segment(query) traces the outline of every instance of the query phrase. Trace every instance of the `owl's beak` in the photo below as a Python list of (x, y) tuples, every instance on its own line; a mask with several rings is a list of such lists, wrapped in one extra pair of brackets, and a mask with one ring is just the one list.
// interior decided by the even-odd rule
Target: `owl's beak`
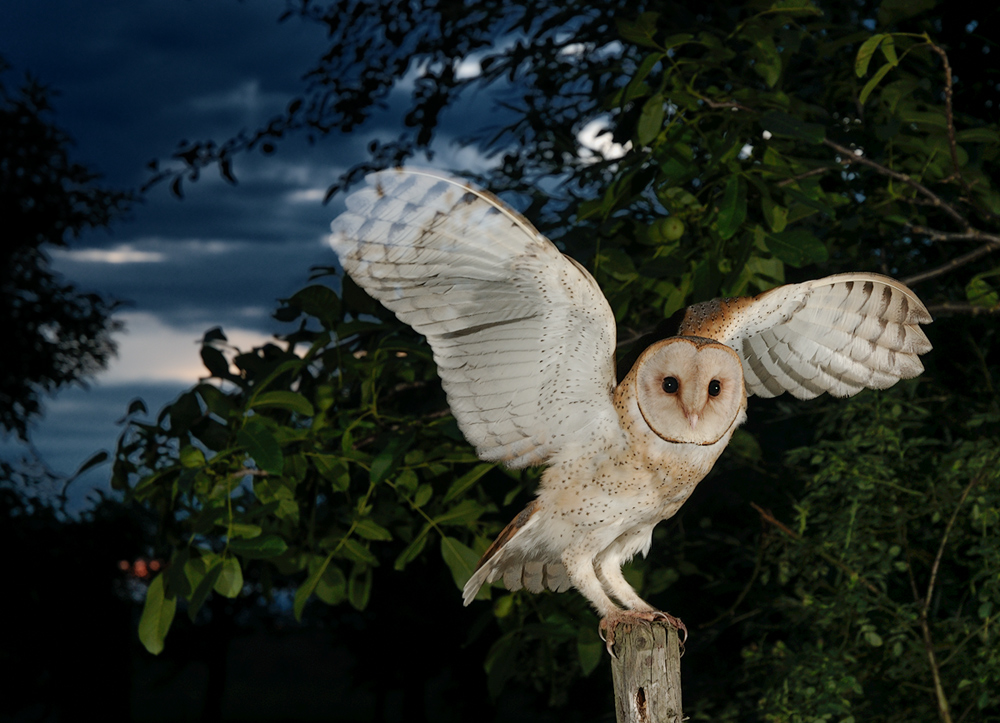
[(699, 414), (692, 412), (691, 413), (685, 412), (685, 415), (689, 423), (689, 424), (693, 431), (696, 427), (700, 418)]

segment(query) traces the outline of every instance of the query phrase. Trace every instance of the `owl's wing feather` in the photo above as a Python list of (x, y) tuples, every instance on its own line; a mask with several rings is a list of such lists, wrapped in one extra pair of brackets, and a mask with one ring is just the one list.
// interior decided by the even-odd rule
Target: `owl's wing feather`
[(692, 306), (685, 315), (679, 334), (712, 338), (733, 347), (741, 356), (748, 393), (770, 398), (786, 391), (805, 400), (826, 392), (839, 396), (850, 396), (865, 388), (886, 388), (900, 379), (915, 377), (924, 369), (918, 357), (932, 348), (920, 325), (932, 321), (927, 309), (910, 289), (889, 277), (864, 273), (848, 273), (797, 284), (784, 285), (754, 297), (715, 300)]
[(365, 290), (429, 340), (450, 406), (463, 432), (483, 459), (503, 461), (514, 468), (544, 462), (570, 442), (601, 434), (619, 424), (613, 407), (615, 324), (612, 311), (592, 276), (548, 241), (529, 222), (493, 196), (466, 183), (423, 171), (391, 170), (368, 176), (368, 187), (347, 198), (347, 211), (332, 222), (331, 242), (345, 270)]

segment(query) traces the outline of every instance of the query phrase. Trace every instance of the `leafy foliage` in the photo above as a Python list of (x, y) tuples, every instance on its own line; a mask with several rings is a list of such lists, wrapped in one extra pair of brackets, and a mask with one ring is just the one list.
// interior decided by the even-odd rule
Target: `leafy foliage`
[[(31, 77), (18, 90), (10, 90), (0, 77), (0, 216), (8, 226), (0, 252), (0, 335), (4, 340), (4, 362), (0, 371), (0, 428), (26, 438), (28, 422), (40, 413), (39, 397), (72, 383), (80, 383), (104, 367), (116, 348), (110, 334), (121, 326), (110, 318), (117, 305), (93, 293), (84, 293), (52, 271), (46, 248), (66, 246), (68, 238), (87, 228), (102, 228), (130, 204), (131, 195), (97, 186), (97, 175), (69, 158), (70, 137), (51, 121), (50, 91)], [(0, 57), (0, 75), (9, 69)]]
[[(820, 427), (822, 441), (789, 454), (789, 462), (802, 470), (806, 483), (789, 528), (765, 512), (763, 518), (778, 528), (764, 538), (766, 564), (760, 575), (761, 592), (773, 596), (775, 619), (759, 625), (763, 641), (747, 651), (748, 664), (767, 670), (771, 681), (762, 700), (772, 720), (808, 720), (803, 711), (890, 721), (931, 720), (939, 709), (951, 707), (980, 719), (997, 706), (995, 639), (990, 617), (1000, 600), (997, 573), (1000, 569), (1000, 528), (995, 524), (1000, 510), (1000, 455), (994, 439), (981, 438), (981, 425), (997, 423), (996, 411), (977, 411), (965, 420), (931, 421), (926, 399), (915, 398), (909, 385), (889, 393), (861, 396), (846, 403), (844, 413)], [(915, 697), (902, 691), (922, 677), (930, 694)]]
[[(212, 162), (231, 176), (234, 153), (269, 145), (286, 133), (355, 128), (403, 75), (418, 67), (408, 135), (372, 150), (373, 161), (349, 172), (348, 178), (430, 147), (440, 116), (467, 88), (493, 86), (511, 120), (482, 144), (500, 156), (488, 186), (517, 193), (530, 218), (597, 276), (620, 322), (622, 368), (660, 321), (695, 300), (760, 292), (777, 284), (847, 270), (882, 271), (912, 283), (938, 316), (927, 375), (883, 393), (867, 392), (852, 400), (751, 402), (751, 421), (676, 520), (659, 528), (650, 560), (634, 562), (627, 575), (648, 596), (695, 628), (685, 661), (694, 718), (717, 720), (1000, 720), (1000, 662), (994, 627), (1000, 598), (996, 332), (988, 317), (997, 312), (997, 217), (995, 88), (975, 62), (979, 46), (946, 50), (931, 34), (944, 15), (894, 0), (848, 8), (839, 3), (647, 4), (641, 13), (627, 3), (335, 3), (325, 7), (307, 0), (291, 10), (329, 29), (332, 48), (311, 74), (308, 94), (257, 134), (179, 149), (180, 167), (157, 172), (176, 186)], [(312, 599), (362, 610), (383, 588), (392, 591), (392, 572), (439, 553), (460, 588), (493, 535), (529, 496), (539, 472), (511, 472), (478, 463), (449, 416), (427, 347), (343, 277), (339, 291), (317, 283), (286, 300), (275, 317), (299, 326), (276, 343), (235, 355), (218, 329), (206, 334), (201, 355), (212, 377), (179, 397), (151, 423), (131, 420), (115, 454), (114, 485), (158, 513), (171, 564), (148, 599), (143, 640), (151, 651), (161, 646), (175, 601), (193, 617), (209, 595), (249, 595), (238, 583), (256, 566), (265, 587), (292, 582), (298, 615)], [(511, 679), (548, 688), (552, 703), (565, 703), (568, 681), (601, 665), (595, 620), (576, 595), (536, 596), (484, 590), (479, 597), (498, 595), (475, 630), (499, 634), (485, 663), (494, 695)], [(605, 153), (582, 146), (581, 132), (597, 122), (614, 142)], [(479, 74), (458, 74), (460, 62), (475, 60)]]

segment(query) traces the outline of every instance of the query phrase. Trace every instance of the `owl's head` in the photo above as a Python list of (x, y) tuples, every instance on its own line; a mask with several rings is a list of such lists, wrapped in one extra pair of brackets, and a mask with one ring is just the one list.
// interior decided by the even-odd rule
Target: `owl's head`
[(674, 337), (653, 344), (641, 354), (627, 377), (633, 388), (638, 409), (645, 422), (655, 434), (666, 441), (704, 445), (714, 444), (733, 428), (735, 420), (746, 407), (746, 396), (742, 367), (738, 355), (730, 347), (712, 340), (696, 337)]

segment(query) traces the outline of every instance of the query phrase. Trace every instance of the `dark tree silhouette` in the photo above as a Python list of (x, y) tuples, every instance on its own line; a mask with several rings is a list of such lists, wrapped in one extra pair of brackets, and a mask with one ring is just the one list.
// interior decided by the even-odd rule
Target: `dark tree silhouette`
[(3, 79), (10, 66), (0, 57), (0, 214), (5, 226), (4, 239), (0, 246), (0, 337), (4, 350), (0, 373), (0, 428), (26, 439), (29, 420), (41, 413), (40, 397), (70, 384), (81, 383), (103, 367), (116, 350), (110, 334), (120, 326), (110, 316), (118, 304), (93, 293), (85, 293), (53, 271), (47, 249), (66, 246), (68, 240), (86, 229), (104, 227), (134, 199), (130, 193), (97, 186), (98, 175), (70, 158), (71, 137), (52, 122), (51, 90), (29, 75), (19, 88), (10, 89)]

